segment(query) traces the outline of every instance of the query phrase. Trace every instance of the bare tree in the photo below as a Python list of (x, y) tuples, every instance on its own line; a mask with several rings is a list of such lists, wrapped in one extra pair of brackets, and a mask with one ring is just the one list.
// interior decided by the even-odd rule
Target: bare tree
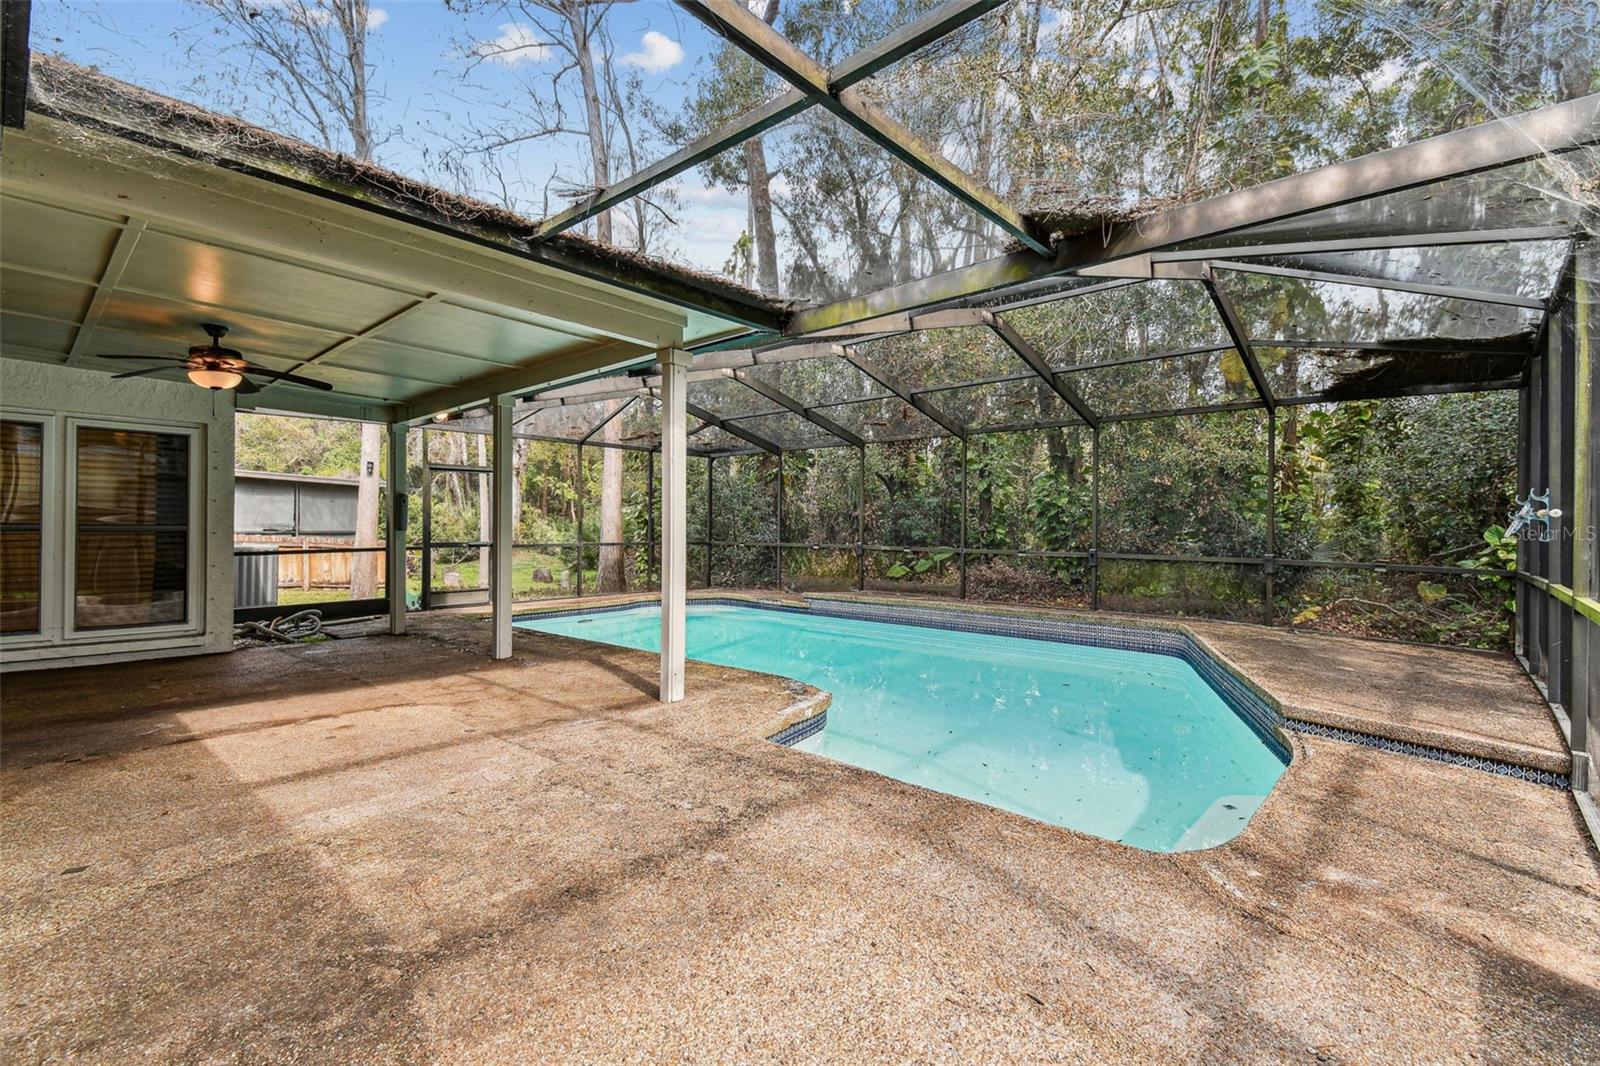
[[(253, 94), (237, 102), (241, 111), (261, 113), (276, 125), (299, 127), (310, 139), (331, 150), (343, 151), (362, 161), (371, 161), (377, 146), (371, 118), (367, 38), (373, 17), (368, 0), (286, 0), (268, 5), (251, 0), (193, 0), (213, 14), (228, 36), (250, 55), (253, 78), (234, 78), (232, 91)], [(382, 425), (362, 423), (355, 547), (370, 548), (379, 545), (380, 463), (384, 433)], [(377, 595), (380, 557), (371, 551), (356, 553), (351, 562), (351, 598), (360, 600)]]
[[(608, 187), (617, 168), (639, 169), (642, 151), (630, 121), (639, 102), (619, 77), (605, 18), (620, 0), (498, 0), (492, 3), (464, 3), (463, 10), (494, 11), (500, 19), (500, 37), (466, 41), (460, 51), (469, 58), (468, 71), (488, 62), (514, 69), (526, 91), (462, 130), (453, 132), (445, 166), (460, 182), (474, 163), (484, 175), (501, 174), (504, 156), (524, 144), (574, 136), (584, 138), (589, 173), (584, 181), (555, 178), (545, 188), (582, 194)], [(602, 448), (599, 571), (599, 591), (619, 591), (627, 588), (623, 535), (623, 454), (614, 447)], [(635, 197), (626, 208), (599, 212), (592, 221), (593, 234), (600, 242), (646, 250), (650, 241), (650, 197)], [(508, 207), (516, 208), (512, 184), (500, 181), (500, 197)], [(613, 421), (600, 434), (601, 444), (616, 443), (619, 425)]]

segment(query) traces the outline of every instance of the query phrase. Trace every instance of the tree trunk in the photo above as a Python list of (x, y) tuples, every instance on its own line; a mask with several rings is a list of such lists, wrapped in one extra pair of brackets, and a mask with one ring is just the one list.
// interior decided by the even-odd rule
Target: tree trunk
[[(492, 476), (488, 474), (478, 474), (478, 541), (489, 542), (493, 535), (493, 525)], [(509, 547), (496, 544), (492, 548), (479, 548), (479, 585), (488, 585), (491, 551)], [(476, 466), (487, 466), (486, 434), (475, 434), (476, 448)]]
[(514, 538), (519, 535), (523, 506), (523, 480), (529, 441), (516, 439), (513, 443), (512, 464), (512, 476), (513, 494), (511, 500), (512, 525)]
[(778, 262), (770, 185), (771, 179), (761, 138), (756, 136), (745, 143), (746, 166), (749, 185), (750, 210), (755, 248), (758, 286), (764, 293), (777, 294), (779, 286)]
[[(355, 547), (374, 547), (378, 545), (379, 500), (380, 494), (378, 470), (386, 428), (379, 423), (362, 423), (358, 483)], [(353, 555), (350, 568), (352, 599), (367, 599), (377, 596), (380, 554), (375, 552), (361, 552)], [(393, 546), (393, 550), (404, 550), (398, 541)]]
[[(563, 12), (572, 35), (574, 61), (579, 72), (584, 98), (586, 130), (590, 148), (594, 183), (597, 189), (610, 185), (609, 152), (602, 114), (602, 106), (591, 38), (583, 4), (572, 4), (564, 7)], [(613, 240), (611, 213), (608, 209), (595, 216), (596, 238), (604, 244), (611, 244)]]
[[(625, 552), (621, 544), (624, 538), (624, 526), (622, 513), (624, 460), (623, 450), (615, 447), (603, 447), (602, 452), (602, 471), (600, 539), (603, 545), (598, 553), (598, 588), (601, 593), (627, 591)], [(620, 440), (620, 418), (612, 418), (601, 431), (601, 441), (613, 445)], [(607, 414), (615, 410), (619, 400), (606, 405)]]
[[(764, 293), (777, 294), (779, 286), (778, 263), (770, 186), (771, 178), (762, 139), (759, 135), (745, 142), (744, 146), (749, 194), (749, 201), (755, 246), (758, 286)], [(760, 14), (768, 26), (773, 25), (779, 12), (779, 0), (768, 0)]]
[(346, 61), (350, 77), (347, 124), (352, 137), (353, 153), (358, 160), (369, 161), (373, 158), (373, 143), (368, 112), (367, 72), (365, 58), (365, 46), (368, 21), (370, 14), (368, 0), (344, 0), (333, 5), (333, 16), (337, 19), (346, 48)]

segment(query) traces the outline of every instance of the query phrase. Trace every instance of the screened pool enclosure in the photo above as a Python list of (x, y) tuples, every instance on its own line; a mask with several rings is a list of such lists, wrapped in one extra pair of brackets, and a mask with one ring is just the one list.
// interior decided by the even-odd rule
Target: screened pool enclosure
[[(1558, 199), (1530, 195), (1526, 168), (1336, 210), (1341, 239), (1317, 239), (1331, 223), (1314, 216), (1151, 258), (1151, 278), (1101, 278), (902, 316), (904, 323), (833, 337), (772, 340), (700, 353), (688, 374), (688, 579), (691, 587), (862, 590), (1319, 625), (1417, 639), (1502, 647), (1509, 637), (1510, 559), (1484, 542), (1482, 530), (1505, 523), (1517, 448), (1517, 393), (1534, 346), (1561, 343), (1544, 325), (1547, 306), (1570, 317), (1575, 211)], [(518, 590), (520, 598), (654, 587), (660, 380), (645, 370), (538, 392), (515, 405), (514, 436), (571, 448), (573, 470), (619, 451), (631, 517), (623, 539), (517, 545), (560, 560), (558, 580)], [(1438, 227), (1469, 223), (1487, 194), (1524, 207), (1498, 217), (1517, 226), (1471, 243)], [(1339, 449), (1340, 409), (1355, 413), (1371, 438), (1387, 425), (1397, 457), (1369, 446)], [(484, 549), (483, 543), (427, 541), (428, 522), (412, 525), (434, 587), (440, 552)], [(1359, 509), (1375, 506), (1410, 528), (1404, 536), (1367, 536)], [(426, 433), (489, 430), (487, 418), (470, 413)], [(603, 552), (620, 553), (623, 581), (599, 576)], [(601, 501), (579, 491), (576, 529)], [(1363, 499), (1341, 498), (1340, 480), (1364, 482)], [(439, 587), (437, 603), (462, 597)], [(1479, 450), (1464, 463), (1455, 445)]]

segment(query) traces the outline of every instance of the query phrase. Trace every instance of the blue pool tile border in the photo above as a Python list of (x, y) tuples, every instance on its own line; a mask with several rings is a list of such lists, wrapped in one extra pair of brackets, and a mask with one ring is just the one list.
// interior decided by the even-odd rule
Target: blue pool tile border
[(785, 746), (792, 746), (820, 732), (826, 727), (828, 711), (824, 709), (816, 714), (792, 725), (767, 738), (771, 742)]
[(1570, 781), (1567, 775), (1478, 756), (1473, 756), (1434, 747), (1296, 719), (1283, 718), (1284, 727), (1303, 734), (1341, 741), (1436, 762), (1490, 773), (1564, 790), (1570, 789)]
[[(1182, 631), (1101, 623), (993, 614), (933, 606), (905, 605), (809, 597), (805, 606), (733, 597), (696, 597), (689, 605), (731, 606), (900, 624), (1166, 655), (1186, 661), (1284, 764), (1290, 763), (1291, 753), (1279, 729), (1335, 740), (1561, 789), (1570, 788), (1568, 775), (1284, 716), (1254, 689)], [(514, 616), (514, 621), (609, 613), (653, 605), (654, 600), (529, 612)], [(788, 747), (826, 728), (826, 709), (767, 738)]]

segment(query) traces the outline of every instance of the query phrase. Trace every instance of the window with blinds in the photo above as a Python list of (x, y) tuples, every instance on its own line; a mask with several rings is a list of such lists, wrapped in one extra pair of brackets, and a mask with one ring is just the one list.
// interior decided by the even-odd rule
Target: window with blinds
[(190, 490), (190, 437), (180, 434), (81, 426), (76, 431), (75, 508), (76, 513), (74, 629), (87, 630), (182, 623), (188, 618), (188, 581)]
[(0, 419), (0, 634), (39, 633), (41, 625), (42, 520), (44, 427), (41, 423)]

